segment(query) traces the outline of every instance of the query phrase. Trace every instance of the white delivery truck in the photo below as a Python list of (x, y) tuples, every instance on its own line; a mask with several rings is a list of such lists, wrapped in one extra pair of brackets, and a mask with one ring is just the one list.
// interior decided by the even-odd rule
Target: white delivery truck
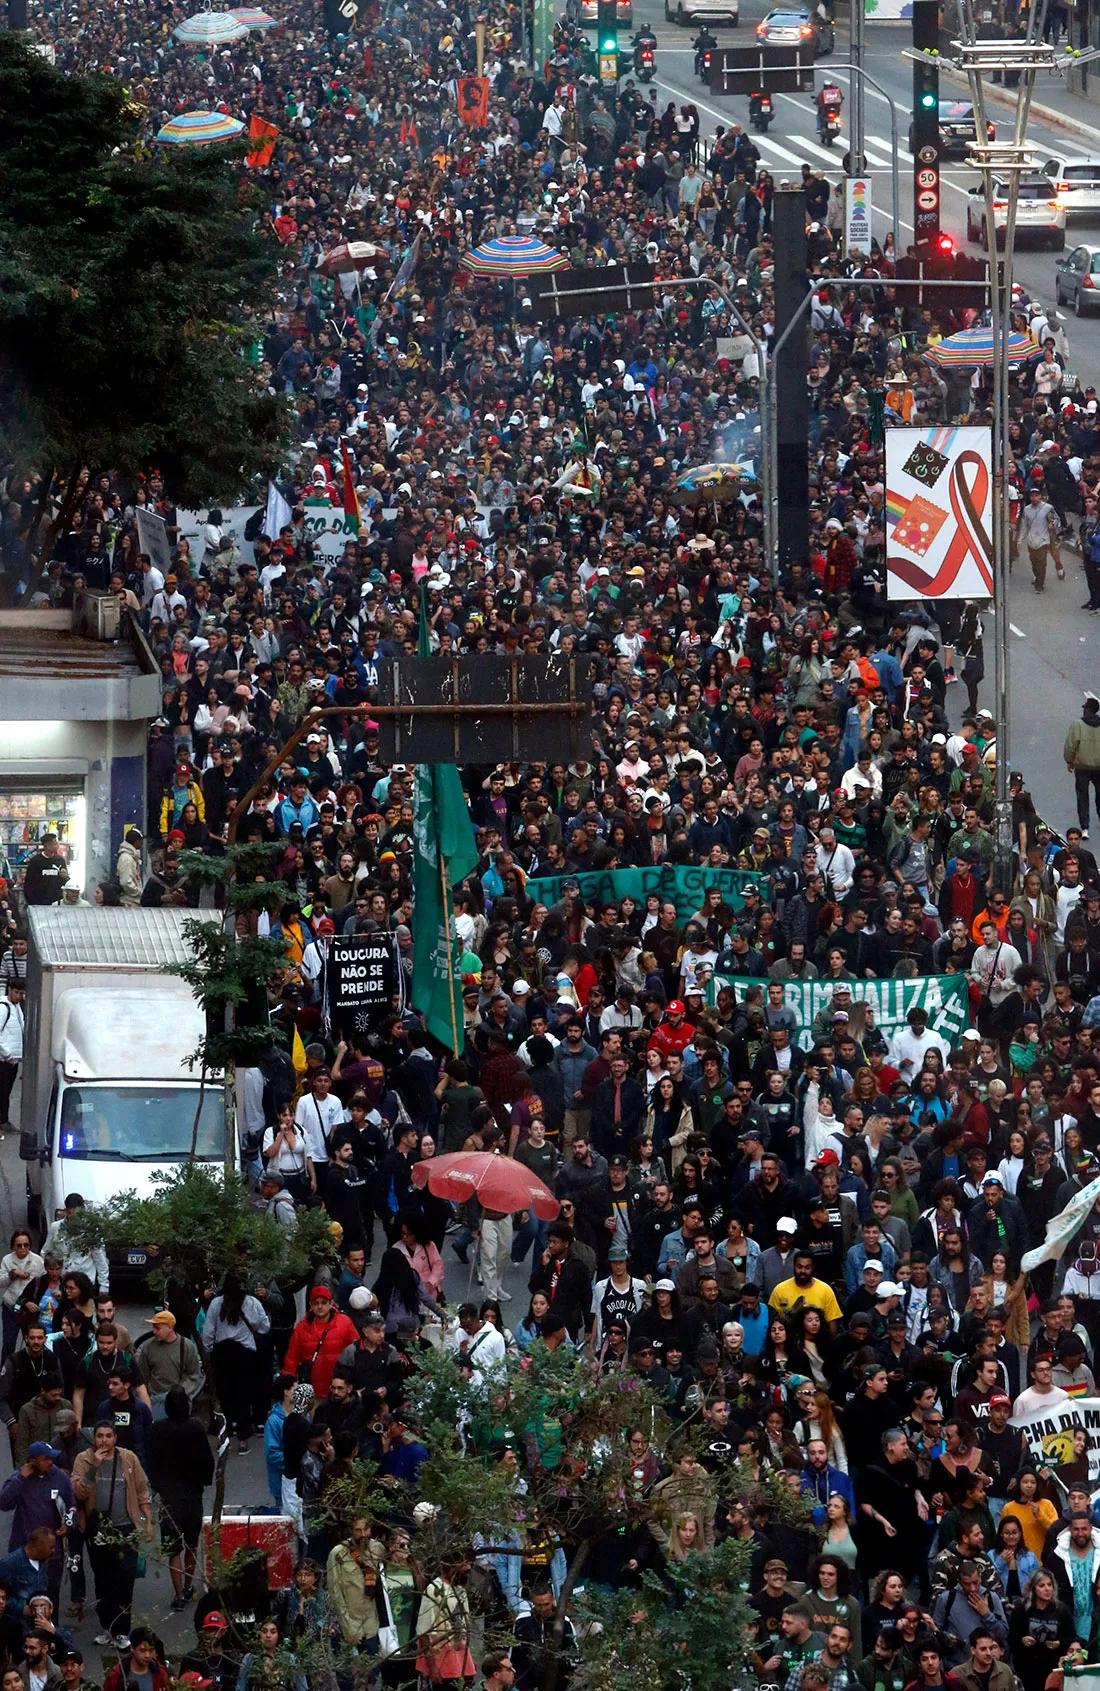
[[(186, 1066), (204, 1031), (204, 1019), (186, 983), (162, 971), (190, 956), (182, 925), (194, 912), (176, 909), (132, 909), (59, 905), (28, 908), (29, 945), (20, 1152), (26, 1164), (29, 1224), (44, 1227), (56, 1216), (67, 1193), (78, 1192), (92, 1205), (128, 1189), (147, 1196), (154, 1190), (153, 1175), (188, 1160), (200, 1090), (199, 1072)], [(222, 1158), (224, 1110), (220, 1076), (204, 1089), (196, 1153), (202, 1161), (217, 1162)], [(119, 1257), (119, 1265), (140, 1273), (147, 1259), (137, 1243)]]

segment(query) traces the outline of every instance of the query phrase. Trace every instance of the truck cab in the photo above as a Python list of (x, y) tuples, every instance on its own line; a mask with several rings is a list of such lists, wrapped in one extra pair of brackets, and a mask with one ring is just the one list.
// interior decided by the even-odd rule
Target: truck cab
[[(126, 1189), (145, 1197), (155, 1191), (154, 1176), (190, 1159), (193, 1150), (199, 1160), (219, 1162), (223, 1159), (224, 1113), (221, 1077), (210, 1077), (205, 1087), (187, 1062), (205, 1031), (202, 1015), (186, 983), (162, 971), (188, 954), (178, 912), (61, 907), (31, 908), (20, 1154), (27, 1167), (28, 1222), (44, 1230), (60, 1211), (66, 1193), (79, 1192), (89, 1204), (102, 1203)], [(146, 1265), (140, 1240), (120, 1254), (119, 1266), (138, 1271)]]

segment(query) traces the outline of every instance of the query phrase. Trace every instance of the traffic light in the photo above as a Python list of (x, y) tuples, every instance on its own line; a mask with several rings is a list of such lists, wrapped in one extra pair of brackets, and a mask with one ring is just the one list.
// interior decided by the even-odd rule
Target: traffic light
[(616, 0), (598, 0), (597, 21), (598, 54), (603, 55), (617, 54), (618, 49), (617, 28), (617, 7)]
[(955, 244), (953, 238), (948, 234), (941, 232), (935, 240), (935, 251), (940, 257), (949, 259), (953, 258), (955, 251)]
[(939, 0), (913, 0), (913, 47), (919, 56), (913, 60), (913, 98), (912, 143), (914, 182), (914, 227), (915, 243), (919, 251), (937, 250), (939, 237), (940, 197), (939, 62)]

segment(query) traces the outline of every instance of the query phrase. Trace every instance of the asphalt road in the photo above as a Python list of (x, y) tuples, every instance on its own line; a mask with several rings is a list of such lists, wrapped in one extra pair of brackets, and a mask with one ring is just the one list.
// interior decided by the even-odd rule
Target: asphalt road
[[(1016, 574), (1010, 590), (1009, 718), (1008, 755), (1011, 766), (1023, 769), (1039, 811), (1060, 829), (1075, 820), (1072, 786), (1060, 757), (1065, 728), (1079, 715), (1082, 690), (1100, 678), (1100, 620), (1082, 615), (1078, 608), (1088, 596), (1078, 556), (1067, 551), (1067, 581), (1049, 581), (1045, 595), (1035, 596), (1029, 580)], [(912, 170), (906, 140), (912, 100), (912, 70), (900, 54), (909, 43), (908, 24), (867, 24), (864, 66), (883, 91), (865, 88), (866, 154), (873, 185), (874, 229), (880, 240), (891, 228), (891, 115), (887, 95), (895, 101), (900, 142), (900, 224), (903, 244), (912, 239)], [(699, 111), (704, 137), (734, 121), (748, 126), (748, 99), (713, 95), (693, 73), (692, 29), (665, 22), (662, 0), (634, 0), (635, 27), (648, 22), (658, 37), (655, 84), (659, 102), (692, 100)], [(775, 95), (776, 117), (769, 132), (751, 136), (776, 181), (798, 181), (804, 161), (834, 181), (839, 178), (848, 134), (831, 150), (817, 142), (812, 95), (808, 92)], [(953, 161), (942, 172), (943, 228), (965, 247), (967, 195), (978, 175)], [(1067, 321), (1072, 367), (1100, 388), (1100, 316)], [(1036, 121), (1028, 133), (1040, 161), (1062, 151), (1077, 156), (1100, 155), (1100, 105), (1095, 140)], [(1016, 252), (1014, 273), (1029, 295), (1053, 304), (1055, 254), (1024, 248)], [(747, 43), (756, 22), (768, 8), (763, 0), (742, 0), (740, 28), (714, 30), (720, 45)], [(979, 702), (994, 708), (993, 637), (990, 617), (986, 633), (986, 678)], [(842, 68), (848, 57), (847, 19), (840, 11), (835, 54), (818, 65)], [(1100, 212), (1094, 223), (1070, 224), (1067, 246), (1079, 239), (1100, 241)], [(1035, 99), (1056, 108), (1061, 84), (1054, 83), (1039, 90)], [(962, 687), (949, 688), (948, 707), (955, 722), (963, 709)], [(944, 79), (943, 94), (966, 95)]]

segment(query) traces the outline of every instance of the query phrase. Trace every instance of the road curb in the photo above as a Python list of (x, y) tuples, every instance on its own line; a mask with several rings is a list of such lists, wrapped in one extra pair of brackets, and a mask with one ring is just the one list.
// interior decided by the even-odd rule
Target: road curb
[[(1094, 126), (1064, 113), (1053, 107), (1033, 101), (1030, 108), (1031, 116), (1037, 121), (1041, 121), (1050, 126), (1082, 136), (1100, 148), (1100, 124)], [(1015, 95), (1010, 91), (1004, 90), (986, 80), (983, 89), (985, 99), (990, 104), (1004, 108), (1015, 108)], [(941, 64), (940, 75), (961, 89), (969, 90), (969, 82), (965, 75), (948, 69)]]

